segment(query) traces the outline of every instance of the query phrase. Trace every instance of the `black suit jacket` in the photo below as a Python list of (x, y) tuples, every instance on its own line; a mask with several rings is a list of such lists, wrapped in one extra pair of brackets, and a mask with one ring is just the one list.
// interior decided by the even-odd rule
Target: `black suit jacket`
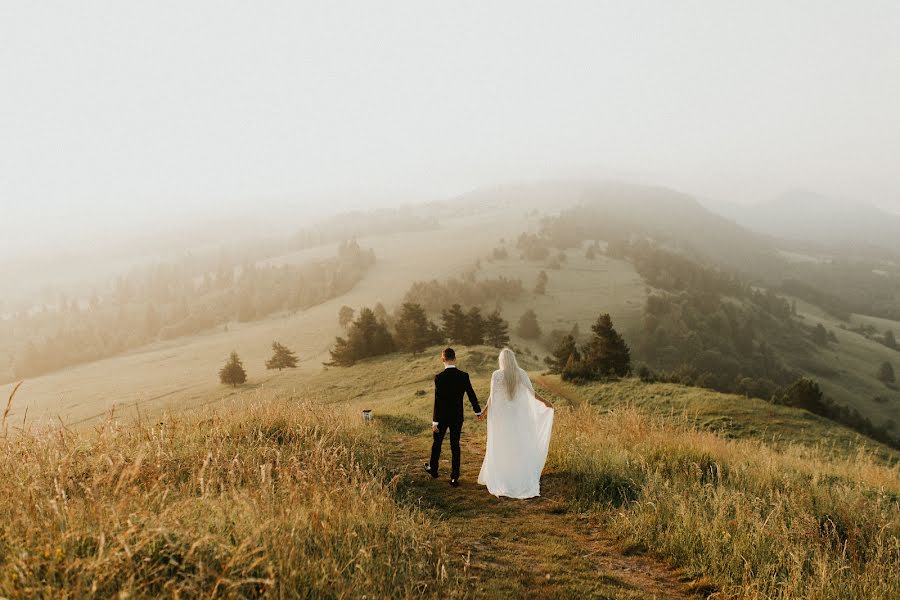
[(435, 376), (435, 396), (433, 416), (433, 421), (441, 424), (462, 423), (463, 419), (463, 396), (467, 395), (475, 413), (479, 415), (481, 411), (476, 394), (472, 386), (468, 373), (455, 368), (446, 368), (444, 371)]

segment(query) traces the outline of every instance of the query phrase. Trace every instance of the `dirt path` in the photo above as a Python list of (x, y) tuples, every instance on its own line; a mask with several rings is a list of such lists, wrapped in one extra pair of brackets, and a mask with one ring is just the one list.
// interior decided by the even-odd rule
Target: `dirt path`
[(390, 457), (401, 474), (405, 491), (428, 512), (441, 518), (449, 527), (452, 537), (447, 544), (456, 561), (456, 571), (465, 573), (469, 588), (475, 597), (537, 598), (693, 598), (689, 585), (679, 573), (664, 563), (645, 556), (626, 554), (591, 521), (567, 511), (565, 479), (557, 474), (545, 472), (542, 481), (542, 497), (526, 501), (494, 498), (476, 481), (484, 449), (483, 442), (467, 437), (464, 429), (462, 443), (462, 472), (460, 488), (449, 487), (449, 448), (446, 442), (441, 461), (441, 477), (433, 481), (422, 469), (430, 444), (430, 435), (399, 436)]

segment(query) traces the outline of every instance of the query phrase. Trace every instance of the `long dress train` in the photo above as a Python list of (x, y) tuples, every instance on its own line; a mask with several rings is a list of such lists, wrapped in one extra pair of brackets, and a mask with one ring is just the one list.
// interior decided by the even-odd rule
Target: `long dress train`
[(512, 398), (509, 397), (502, 370), (495, 371), (492, 377), (487, 419), (487, 447), (478, 482), (486, 486), (492, 495), (522, 499), (540, 496), (540, 476), (547, 458), (553, 422), (554, 411), (536, 399), (534, 389), (525, 371), (519, 368), (519, 383)]

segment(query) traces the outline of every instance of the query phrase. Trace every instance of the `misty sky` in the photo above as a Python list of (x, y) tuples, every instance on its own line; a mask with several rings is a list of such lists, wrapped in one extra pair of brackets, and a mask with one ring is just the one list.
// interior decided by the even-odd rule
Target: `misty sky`
[(900, 1), (726, 2), (522, 2), (135, 2), (119, 0), (107, 2), (2, 2), (0, 6), (0, 201), (7, 224), (4, 236), (34, 237), (35, 227), (89, 229), (196, 216), (213, 205), (223, 214), (247, 214), (270, 204), (284, 209), (326, 197), (361, 203), (436, 198), (486, 184), (550, 177), (634, 177), (725, 200), (766, 200), (789, 188), (804, 187), (898, 207), (900, 198)]

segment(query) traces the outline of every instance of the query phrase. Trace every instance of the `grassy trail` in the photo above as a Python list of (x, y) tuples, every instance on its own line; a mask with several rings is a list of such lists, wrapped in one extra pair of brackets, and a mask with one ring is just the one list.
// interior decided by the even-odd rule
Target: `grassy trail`
[(455, 564), (453, 571), (464, 574), (466, 590), (476, 597), (535, 598), (694, 598), (678, 571), (649, 557), (626, 553), (587, 518), (567, 511), (567, 483), (562, 476), (546, 471), (542, 479), (542, 497), (525, 501), (494, 497), (476, 481), (484, 451), (484, 441), (464, 431), (462, 439), (462, 470), (460, 488), (449, 487), (449, 445), (441, 455), (441, 478), (432, 480), (421, 468), (430, 448), (430, 433), (399, 434), (389, 457), (400, 477), (402, 493), (430, 514), (447, 523), (452, 537), (445, 541)]

